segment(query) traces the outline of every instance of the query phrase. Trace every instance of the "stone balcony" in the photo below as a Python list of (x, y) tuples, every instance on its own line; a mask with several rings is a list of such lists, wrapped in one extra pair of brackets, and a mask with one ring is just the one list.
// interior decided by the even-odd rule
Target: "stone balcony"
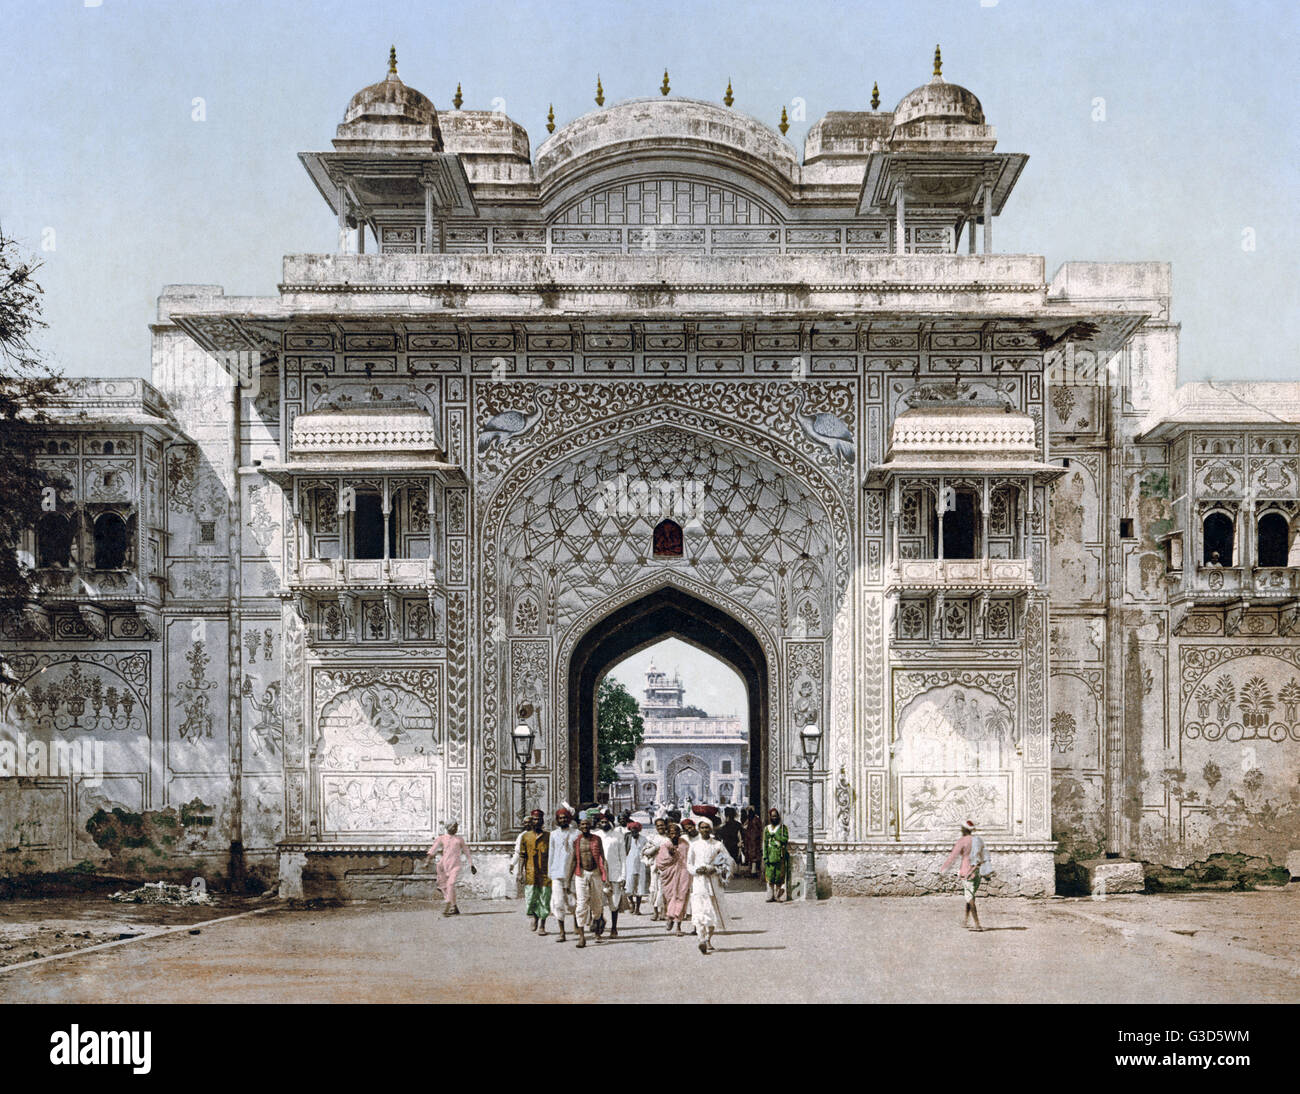
[[(161, 608), (164, 597), (162, 577), (156, 575), (142, 576), (136, 567), (105, 570), (47, 567), (34, 571), (35, 597), (25, 603), (20, 614), (23, 633), (32, 638), (47, 638), (60, 629), (54, 616), (76, 615), (77, 621), (70, 631), (66, 622), (61, 626), (64, 634), (102, 639), (112, 631), (115, 637), (154, 637), (161, 633)], [(117, 619), (110, 629), (110, 615)]]
[(1200, 566), (1186, 572), (1183, 594), (1189, 600), (1213, 604), (1229, 602), (1240, 599), (1285, 601), (1300, 597), (1300, 569), (1288, 567), (1228, 567)]
[(424, 589), (438, 584), (438, 560), (427, 558), (390, 558), (386, 559), (305, 559), (299, 563), (296, 575), (291, 576), (290, 587), (297, 590), (346, 591), (352, 589)]
[(900, 559), (891, 570), (890, 585), (907, 589), (935, 591), (970, 590), (996, 590), (1027, 591), (1035, 586), (1031, 559), (1004, 559), (983, 558), (979, 559)]

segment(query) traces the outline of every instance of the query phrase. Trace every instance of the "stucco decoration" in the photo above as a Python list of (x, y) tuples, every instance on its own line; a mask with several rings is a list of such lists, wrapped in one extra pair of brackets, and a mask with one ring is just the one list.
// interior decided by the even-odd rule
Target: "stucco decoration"
[[(642, 414), (595, 419), (581, 434), (568, 433), (528, 455), (506, 475), (484, 512), (484, 558), (500, 560), (483, 585), (484, 723), (501, 724), (496, 687), (501, 634), (506, 627), (570, 631), (580, 616), (606, 613), (624, 591), (655, 575), (678, 585), (727, 590), (728, 612), (740, 604), (771, 632), (806, 633), (811, 610), (820, 622), (823, 599), (838, 599), (847, 585), (850, 553), (843, 501), (790, 445), (810, 445), (795, 421), (779, 424), (788, 439), (780, 442), (735, 421), (749, 416), (757, 391), (738, 392), (709, 384), (675, 385), (648, 399), (643, 385), (601, 384), (599, 396), (642, 406)], [(664, 559), (653, 555), (653, 530), (666, 515), (680, 520), (685, 535), (682, 556)], [(534, 394), (542, 406), (571, 411), (581, 424), (592, 407), (565, 387)], [(665, 400), (691, 393), (705, 401), (726, 392), (730, 419), (717, 418)], [(567, 771), (567, 733), (550, 742), (556, 771)], [(485, 777), (484, 814), (496, 825), (495, 785)], [(819, 445), (817, 457), (833, 475), (834, 461)], [(482, 755), (485, 765), (496, 765), (496, 741)], [(568, 683), (559, 678), (554, 695), (562, 705)], [(780, 771), (782, 749), (774, 742), (773, 771)], [(841, 720), (849, 719), (850, 704), (835, 707)], [(566, 726), (567, 711), (557, 710), (556, 725)], [(562, 652), (556, 674), (567, 671)], [(841, 619), (841, 641), (850, 640)]]
[(315, 680), (317, 710), (317, 750), (323, 770), (372, 770), (386, 768), (424, 770), (434, 767), (441, 750), (441, 726), (437, 711), (438, 673), (430, 669), (395, 670), (368, 670), (318, 671)]

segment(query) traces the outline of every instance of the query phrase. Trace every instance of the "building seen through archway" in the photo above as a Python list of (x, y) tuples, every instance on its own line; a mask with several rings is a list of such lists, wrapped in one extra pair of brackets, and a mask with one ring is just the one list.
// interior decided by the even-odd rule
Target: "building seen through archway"
[(725, 662), (671, 637), (619, 663), (608, 676), (621, 682), (638, 700), (645, 734), (633, 760), (618, 767), (618, 781), (610, 788), (613, 807), (653, 811), (662, 805), (686, 809), (690, 804), (706, 802), (721, 806), (749, 804), (749, 732), (747, 710), (744, 682)]

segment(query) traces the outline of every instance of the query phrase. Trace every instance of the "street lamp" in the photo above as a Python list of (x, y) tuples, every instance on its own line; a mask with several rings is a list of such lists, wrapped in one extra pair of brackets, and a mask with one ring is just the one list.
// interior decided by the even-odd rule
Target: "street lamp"
[(516, 758), (521, 768), (521, 814), (526, 811), (526, 768), (533, 752), (534, 736), (534, 728), (526, 723), (519, 723), (512, 732), (512, 742)]
[(813, 772), (819, 754), (822, 734), (818, 726), (810, 723), (800, 731), (800, 742), (804, 759), (808, 766), (807, 838), (804, 877), (804, 900), (817, 900), (817, 893), (814, 840), (814, 812), (813, 789), (814, 785)]

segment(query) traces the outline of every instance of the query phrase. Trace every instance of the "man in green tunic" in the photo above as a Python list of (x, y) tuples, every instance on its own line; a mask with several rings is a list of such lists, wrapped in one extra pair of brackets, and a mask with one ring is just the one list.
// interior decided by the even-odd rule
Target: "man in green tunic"
[(535, 808), (530, 815), (528, 828), (521, 837), (518, 854), (523, 863), (523, 874), (525, 885), (526, 913), (532, 922), (532, 929), (546, 936), (545, 921), (550, 913), (551, 891), (551, 880), (547, 874), (549, 841), (548, 834), (543, 828), (543, 812)]
[(768, 891), (767, 903), (787, 900), (786, 888), (789, 872), (788, 829), (781, 821), (780, 812), (775, 808), (770, 808), (768, 815), (768, 823), (763, 832), (763, 851), (762, 856), (764, 876)]

